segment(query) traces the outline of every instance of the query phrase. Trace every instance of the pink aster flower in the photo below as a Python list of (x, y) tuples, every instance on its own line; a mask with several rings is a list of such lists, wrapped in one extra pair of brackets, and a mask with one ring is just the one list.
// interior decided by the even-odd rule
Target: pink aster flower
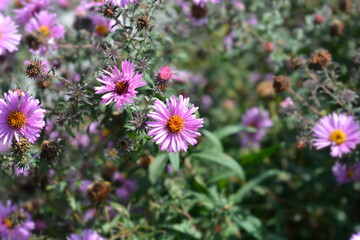
[(142, 73), (140, 74), (134, 71), (134, 64), (126, 60), (122, 62), (122, 74), (120, 71), (115, 65), (113, 69), (110, 66), (111, 72), (104, 70), (104, 74), (100, 73), (101, 78), (97, 78), (97, 80), (105, 85), (99, 87), (95, 87), (96, 94), (100, 94), (107, 93), (102, 96), (102, 100), (101, 104), (105, 104), (107, 105), (114, 101), (116, 105), (116, 111), (120, 107), (122, 110), (124, 105), (130, 103), (134, 103), (132, 99), (137, 99), (136, 95), (139, 91), (134, 90), (147, 84), (142, 78)]
[(351, 240), (360, 240), (360, 232), (357, 233), (352, 235), (350, 239)]
[(86, 229), (82, 231), (82, 236), (75, 234), (71, 234), (68, 238), (67, 236), (67, 240), (104, 240), (106, 239), (102, 237), (95, 231), (90, 229)]
[(163, 66), (158, 72), (156, 76), (155, 77), (155, 84), (156, 86), (160, 86), (162, 88), (167, 88), (171, 82), (171, 77), (172, 79), (173, 74), (170, 67), (166, 66)]
[(33, 0), (29, 1), (23, 0), (25, 1), (21, 1), (21, 3), (23, 6), (23, 7), (19, 9), (15, 9), (14, 11), (16, 14), (16, 18), (19, 24), (23, 24), (28, 22), (34, 15), (42, 10), (44, 10), (48, 8), (50, 4), (50, 0)]
[[(32, 219), (30, 214), (23, 210), (18, 208), (14, 203), (13, 205), (9, 199), (6, 204), (0, 203), (0, 235), (1, 239), (25, 240), (30, 239), (31, 235), (31, 231), (35, 228), (35, 224)], [(24, 215), (25, 220), (21, 223), (14, 222), (12, 219), (14, 219), (14, 214), (20, 214)]]
[(19, 34), (18, 33), (18, 27), (14, 22), (9, 16), (3, 16), (0, 12), (0, 55), (4, 55), (6, 50), (9, 52), (13, 52), (16, 51), (21, 39), (21, 35)]
[(46, 12), (47, 11), (41, 11), (35, 15), (25, 27), (26, 33), (31, 33), (36, 31), (42, 33), (44, 38), (44, 42), (40, 45), (39, 49), (31, 49), (33, 53), (38, 54), (44, 55), (48, 50), (52, 50), (57, 48), (55, 41), (55, 39), (60, 39), (64, 38), (65, 31), (63, 26), (57, 25), (58, 20), (55, 14)]
[(252, 145), (255, 147), (259, 147), (260, 143), (265, 135), (266, 133), (266, 129), (274, 125), (273, 124), (273, 123), (269, 116), (269, 112), (267, 110), (261, 111), (259, 108), (255, 107), (246, 111), (244, 115), (242, 117), (242, 124), (243, 126), (252, 127), (256, 129), (256, 132), (251, 132), (243, 131), (239, 133), (239, 136), (242, 146), (245, 147)]
[(153, 106), (154, 111), (150, 111), (147, 116), (156, 121), (148, 121), (147, 125), (149, 128), (149, 136), (153, 136), (153, 142), (159, 145), (161, 151), (167, 150), (169, 152), (187, 151), (188, 147), (188, 144), (194, 145), (198, 142), (195, 138), (201, 135), (198, 131), (199, 128), (203, 126), (203, 118), (198, 119), (194, 113), (199, 109), (193, 105), (188, 109), (189, 98), (184, 99), (181, 94), (178, 99), (178, 101), (174, 95), (166, 100), (167, 105), (157, 99)]
[(356, 145), (360, 143), (360, 138), (359, 125), (356, 121), (353, 116), (348, 116), (345, 114), (340, 114), (334, 113), (321, 118), (318, 122), (314, 127), (313, 130), (314, 141), (313, 144), (317, 149), (321, 149), (330, 146), (331, 148), (331, 156), (341, 158), (343, 154), (349, 153), (356, 148)]
[(21, 95), (16, 91), (9, 91), (7, 95), (5, 92), (5, 99), (0, 99), (0, 141), (4, 144), (10, 145), (15, 137), (17, 142), (21, 136), (27, 138), (30, 143), (34, 143), (40, 135), (41, 130), (45, 127), (45, 122), (43, 119), (45, 110), (41, 108), (41, 105), (39, 105), (39, 100), (32, 97), (27, 93), (21, 92)]
[(348, 182), (360, 180), (360, 162), (356, 162), (355, 164), (348, 166), (337, 161), (332, 168), (333, 175), (334, 175), (337, 181), (338, 185), (340, 185)]
[(124, 7), (128, 5), (128, 4), (132, 4), (140, 2), (142, 0), (109, 0), (110, 3), (116, 6), (119, 6)]

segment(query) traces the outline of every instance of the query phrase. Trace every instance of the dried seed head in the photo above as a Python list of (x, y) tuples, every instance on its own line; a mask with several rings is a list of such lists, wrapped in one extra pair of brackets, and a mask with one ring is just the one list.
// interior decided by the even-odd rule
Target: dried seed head
[(115, 17), (115, 15), (117, 8), (116, 6), (113, 6), (109, 4), (106, 4), (101, 8), (101, 12), (104, 17), (109, 18), (110, 18), (110, 19)]
[(133, 144), (131, 138), (128, 137), (128, 136), (124, 136), (120, 138), (118, 142), (118, 145), (122, 151), (129, 151)]
[(91, 97), (87, 94), (88, 92), (87, 87), (87, 83), (86, 83), (82, 85), (81, 84), (73, 85), (69, 86), (69, 91), (65, 94), (70, 97), (69, 98), (68, 102), (69, 102), (72, 104), (76, 105), (84, 102), (90, 105), (92, 105), (92, 104), (89, 98)]
[(107, 47), (106, 48), (104, 54), (106, 58), (110, 59), (111, 61), (116, 62), (118, 58), (119, 60), (121, 57), (121, 56), (117, 48), (118, 47), (111, 45), (113, 46)]
[(71, 118), (70, 114), (66, 111), (61, 111), (59, 114), (58, 119), (57, 117), (57, 122), (60, 127), (67, 126), (69, 122), (69, 121)]
[(273, 97), (275, 94), (273, 87), (273, 83), (270, 81), (263, 81), (257, 85), (256, 90), (257, 94), (262, 98), (266, 98)]
[(76, 17), (75, 21), (74, 22), (73, 27), (77, 30), (84, 30), (91, 31), (93, 28), (93, 22), (91, 18), (87, 17)]
[(90, 185), (87, 189), (88, 196), (91, 201), (95, 203), (100, 203), (105, 201), (110, 192), (111, 186), (110, 182), (98, 181), (100, 182), (95, 182)]
[(326, 50), (319, 50), (321, 51), (316, 50), (312, 55), (309, 61), (311, 65), (315, 65), (315, 67), (320, 67), (318, 66), (325, 67), (331, 62), (331, 57), (332, 57), (330, 53)]
[(332, 37), (341, 36), (344, 34), (344, 26), (343, 22), (337, 20), (333, 22), (332, 23), (330, 26), (330, 34)]
[(30, 149), (30, 145), (29, 141), (25, 138), (20, 136), (19, 141), (14, 140), (12, 143), (11, 148), (12, 146), (12, 152), (16, 154), (22, 154), (28, 150)]
[(44, 42), (45, 38), (45, 37), (41, 32), (35, 31), (36, 32), (29, 33), (25, 38), (25, 42), (26, 44), (30, 49), (37, 50), (39, 49), (41, 44)]
[(352, 102), (356, 103), (357, 102), (357, 98), (359, 97), (355, 92), (349, 89), (346, 89), (339, 92), (339, 100), (346, 103), (354, 103)]
[(150, 165), (155, 159), (155, 157), (151, 155), (146, 155), (148, 156), (145, 156), (139, 159), (138, 163), (140, 166), (141, 167), (145, 169), (147, 169)]
[(43, 72), (42, 65), (42, 61), (40, 59), (36, 59), (31, 61), (30, 62), (26, 68), (26, 72), (25, 74), (30, 78), (31, 78), (35, 79), (37, 76)]
[(293, 58), (291, 61), (291, 69), (296, 70), (300, 68), (303, 68), (306, 64), (306, 60), (302, 57), (295, 57), (297, 58)]
[(54, 160), (56, 156), (60, 153), (61, 150), (59, 144), (53, 141), (44, 141), (41, 145), (41, 155), (40, 153), (41, 158), (43, 158), (47, 160)]
[(135, 128), (133, 129), (137, 132), (145, 132), (146, 130), (146, 115), (140, 111), (138, 112), (133, 112), (132, 115), (132, 121), (131, 119), (130, 124)]
[(138, 69), (143, 72), (149, 69), (149, 65), (148, 60), (144, 57), (139, 60), (138, 61), (136, 65), (137, 69)]
[(274, 43), (272, 42), (265, 42), (263, 46), (263, 49), (267, 52), (272, 52), (274, 48)]
[(192, 3), (191, 10), (191, 16), (195, 18), (196, 19), (200, 19), (204, 18), (207, 14), (207, 9), (205, 5), (204, 6), (198, 5), (194, 3)]
[(40, 89), (44, 89), (48, 88), (51, 84), (51, 81), (49, 77), (45, 76), (43, 77), (38, 79), (37, 82), (37, 87)]
[(340, 0), (339, 5), (339, 9), (344, 12), (349, 12), (353, 7), (353, 2), (352, 4), (351, 0)]
[(290, 82), (288, 78), (286, 76), (282, 75), (278, 76), (274, 76), (273, 88), (276, 93), (280, 93), (287, 90), (290, 86)]
[(147, 15), (144, 15), (140, 16), (137, 20), (137, 29), (140, 31), (145, 30), (143, 29), (147, 30), (149, 28), (150, 24), (150, 19)]

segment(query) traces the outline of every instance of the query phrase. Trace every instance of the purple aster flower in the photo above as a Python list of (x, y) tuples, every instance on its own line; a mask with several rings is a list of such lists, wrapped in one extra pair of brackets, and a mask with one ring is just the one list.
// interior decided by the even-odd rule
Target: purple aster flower
[(246, 24), (252, 26), (256, 26), (258, 24), (258, 20), (255, 14), (250, 14), (245, 22)]
[(94, 34), (98, 37), (104, 37), (110, 32), (114, 32), (116, 29), (116, 27), (112, 28), (113, 24), (114, 26), (116, 22), (114, 19), (108, 19), (100, 15), (94, 15), (90, 17), (94, 26), (95, 32), (94, 30)]
[(0, 12), (0, 56), (5, 54), (5, 51), (12, 52), (16, 51), (21, 39), (21, 35), (19, 34), (18, 33), (18, 27), (12, 19), (8, 16), (3, 16)]
[(343, 154), (350, 153), (356, 146), (360, 141), (359, 125), (356, 121), (353, 116), (348, 116), (345, 114), (340, 114), (334, 113), (326, 116), (320, 119), (313, 129), (314, 140), (313, 144), (317, 149), (321, 149), (330, 146), (331, 148), (331, 156), (341, 158)]
[(266, 110), (262, 111), (261, 112), (259, 108), (255, 107), (246, 111), (244, 115), (242, 117), (242, 124), (243, 126), (252, 127), (256, 129), (256, 133), (243, 132), (243, 131), (239, 133), (240, 140), (243, 147), (248, 147), (251, 145), (255, 147), (259, 147), (260, 143), (265, 135), (266, 133), (266, 129), (274, 125), (273, 124), (273, 123), (269, 116), (269, 112)]
[[(26, 212), (22, 209), (20, 209), (15, 205), (12, 204), (11, 201), (7, 201), (6, 205), (0, 204), (0, 235), (1, 239), (24, 240), (28, 240), (31, 236), (31, 232), (35, 227), (35, 223), (31, 220), (31, 215)], [(8, 236), (11, 234), (11, 237)]]
[(41, 130), (45, 127), (45, 121), (43, 120), (45, 111), (39, 103), (39, 100), (32, 97), (27, 93), (21, 92), (21, 95), (16, 91), (9, 91), (7, 95), (5, 92), (5, 100), (0, 98), (0, 141), (4, 144), (10, 145), (15, 136), (16, 141), (19, 141), (20, 136), (27, 138), (30, 143), (34, 143), (40, 135)]
[(360, 240), (360, 232), (357, 233), (352, 235), (350, 239), (351, 240)]
[(153, 106), (154, 111), (150, 111), (147, 116), (156, 121), (148, 121), (147, 125), (149, 128), (149, 136), (153, 136), (153, 141), (160, 146), (161, 151), (167, 150), (169, 152), (178, 152), (182, 150), (187, 151), (188, 147), (188, 144), (194, 145), (198, 142), (195, 138), (201, 135), (198, 131), (199, 128), (203, 126), (203, 118), (198, 119), (194, 113), (199, 109), (193, 105), (188, 109), (189, 98), (184, 99), (181, 94), (178, 99), (177, 101), (175, 95), (165, 100), (167, 105), (157, 99)]
[(137, 99), (136, 94), (138, 93), (135, 89), (146, 85), (146, 83), (142, 78), (142, 74), (135, 73), (134, 68), (134, 64), (126, 60), (122, 62), (122, 74), (120, 71), (115, 65), (113, 69), (110, 66), (111, 72), (104, 70), (106, 74), (100, 73), (101, 78), (97, 78), (97, 80), (105, 85), (99, 87), (95, 87), (96, 94), (100, 94), (107, 93), (102, 96), (102, 100), (101, 104), (105, 104), (107, 105), (114, 101), (116, 106), (116, 111), (120, 107), (122, 110), (124, 105), (130, 103), (134, 103), (132, 99)]
[(31, 49), (32, 52), (36, 54), (41, 53), (39, 54), (44, 55), (49, 50), (53, 50), (57, 48), (55, 41), (55, 39), (60, 39), (64, 38), (65, 31), (63, 26), (57, 25), (58, 20), (55, 14), (46, 12), (47, 11), (41, 11), (35, 15), (25, 27), (27, 33), (39, 32), (43, 35), (44, 39), (39, 48), (40, 49)]
[(124, 7), (130, 4), (132, 4), (140, 2), (142, 0), (109, 0), (110, 3), (116, 6), (119, 6)]
[(23, 0), (25, 1), (21, 1), (21, 3), (23, 6), (23, 7), (19, 9), (15, 9), (14, 11), (16, 14), (16, 18), (19, 24), (23, 24), (28, 22), (34, 15), (42, 10), (44, 10), (48, 8), (50, 4), (50, 0), (35, 0), (27, 1)]
[(80, 236), (74, 233), (75, 234), (71, 234), (68, 238), (67, 236), (67, 240), (104, 240), (106, 239), (102, 237), (95, 231), (90, 229), (86, 229), (82, 231), (82, 236)]
[(10, 0), (0, 0), (0, 11), (5, 10), (7, 8), (9, 1)]
[(210, 2), (210, 1), (215, 4), (217, 4), (221, 2), (221, 0), (193, 0), (193, 2), (194, 4), (204, 6), (206, 2), (207, 3)]
[(337, 161), (332, 168), (333, 175), (334, 175), (337, 181), (338, 185), (340, 185), (348, 182), (360, 180), (360, 162), (355, 163), (355, 164), (350, 166), (346, 166), (346, 164), (341, 164), (341, 163)]

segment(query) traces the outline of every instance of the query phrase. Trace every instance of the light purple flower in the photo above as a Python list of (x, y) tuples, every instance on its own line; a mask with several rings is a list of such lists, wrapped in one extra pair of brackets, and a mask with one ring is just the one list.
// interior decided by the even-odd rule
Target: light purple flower
[(118, 110), (118, 108), (123, 109), (124, 105), (130, 103), (134, 103), (132, 99), (137, 99), (136, 95), (138, 91), (134, 90), (147, 84), (142, 78), (142, 74), (135, 73), (134, 68), (134, 64), (126, 60), (122, 62), (122, 74), (120, 71), (115, 65), (113, 69), (110, 66), (111, 72), (104, 70), (104, 74), (100, 73), (101, 78), (97, 78), (97, 80), (105, 85), (99, 87), (95, 87), (96, 94), (100, 94), (107, 93), (102, 96), (101, 104), (105, 104), (107, 105), (114, 101), (115, 102), (116, 110)]
[(90, 17), (92, 21), (95, 30), (94, 32), (95, 36), (100, 37), (104, 37), (110, 32), (114, 32), (116, 29), (116, 27), (112, 28), (113, 24), (114, 26), (116, 22), (114, 19), (108, 19), (100, 15), (96, 14), (97, 15), (93, 15)]
[(345, 164), (341, 164), (341, 163), (337, 161), (332, 168), (333, 175), (334, 175), (337, 181), (338, 185), (340, 185), (348, 182), (360, 180), (360, 162), (355, 163), (354, 165), (348, 166)]
[(197, 5), (201, 5), (202, 7), (207, 3), (211, 1), (213, 4), (217, 4), (221, 2), (221, 0), (193, 0), (193, 3)]
[(250, 14), (245, 22), (246, 24), (252, 26), (256, 26), (258, 24), (258, 20), (255, 14)]
[(21, 136), (27, 138), (30, 143), (34, 143), (40, 135), (41, 131), (45, 127), (44, 114), (45, 110), (41, 108), (40, 101), (32, 97), (27, 93), (21, 92), (21, 94), (16, 91), (9, 91), (7, 95), (5, 92), (5, 100), (0, 98), (0, 141), (4, 144), (10, 145), (15, 137), (17, 142)]
[(0, 11), (5, 10), (7, 8), (9, 1), (10, 0), (0, 0)]
[(352, 235), (350, 239), (351, 240), (360, 240), (360, 232), (357, 233)]
[(69, 235), (71, 236), (67, 237), (67, 240), (104, 240), (106, 239), (102, 237), (95, 231), (90, 229), (86, 229), (82, 231), (82, 236), (75, 234), (76, 233)]
[(0, 12), (0, 56), (5, 54), (5, 51), (12, 52), (18, 50), (17, 46), (19, 45), (21, 39), (21, 35), (19, 34), (18, 33), (18, 27), (12, 19), (8, 16), (3, 16)]
[(142, 0), (109, 0), (110, 3), (116, 6), (119, 6), (124, 7), (130, 4), (132, 4), (140, 2)]
[(26, 33), (31, 33), (37, 31), (44, 35), (45, 42), (41, 44), (40, 48), (35, 50), (31, 49), (34, 54), (39, 54), (44, 55), (49, 50), (53, 50), (57, 49), (57, 46), (55, 40), (64, 38), (65, 31), (63, 26), (57, 25), (58, 21), (55, 14), (46, 12), (47, 11), (41, 11), (35, 15), (25, 27)]
[(194, 113), (199, 109), (193, 105), (188, 109), (189, 98), (184, 99), (181, 94), (178, 99), (178, 101), (174, 95), (166, 100), (167, 105), (157, 99), (153, 106), (154, 110), (149, 112), (147, 116), (156, 121), (148, 121), (147, 125), (149, 128), (149, 136), (153, 137), (152, 141), (161, 146), (160, 147), (161, 151), (167, 150), (169, 152), (187, 151), (188, 147), (188, 144), (194, 145), (198, 142), (195, 138), (201, 135), (198, 131), (199, 128), (203, 126), (203, 118), (198, 119)]
[[(31, 230), (35, 229), (35, 224), (32, 220), (31, 215), (26, 212), (22, 209), (20, 209), (15, 205), (14, 205), (8, 200), (5, 206), (1, 202), (0, 205), (0, 235), (1, 239), (24, 240), (28, 240), (31, 236)], [(21, 223), (15, 223), (10, 220), (14, 217), (10, 216), (16, 211), (19, 211), (26, 216), (25, 220)], [(11, 238), (9, 238), (10, 232), (11, 234)]]
[(326, 116), (320, 119), (313, 129), (313, 138), (314, 136), (313, 144), (317, 149), (321, 149), (330, 146), (331, 148), (331, 156), (341, 158), (343, 154), (351, 153), (351, 150), (355, 149), (360, 140), (359, 124), (352, 116), (348, 116), (345, 114), (340, 114), (334, 113)]
[(27, 1), (23, 0), (25, 1), (21, 1), (21, 3), (23, 6), (22, 8), (18, 9), (14, 9), (14, 11), (16, 14), (16, 18), (19, 24), (23, 24), (28, 22), (34, 15), (42, 10), (48, 9), (48, 8), (50, 4), (50, 0), (35, 0)]
[(250, 146), (259, 147), (262, 140), (266, 133), (266, 129), (274, 125), (273, 124), (273, 123), (269, 116), (269, 112), (266, 110), (262, 111), (261, 112), (259, 108), (255, 107), (246, 111), (244, 115), (242, 117), (242, 124), (243, 126), (252, 127), (256, 129), (256, 133), (252, 133), (245, 131), (240, 132), (239, 135), (240, 140), (243, 147), (248, 147)]
[(280, 107), (284, 108), (288, 108), (294, 106), (295, 104), (290, 97), (285, 97), (287, 98), (280, 103)]

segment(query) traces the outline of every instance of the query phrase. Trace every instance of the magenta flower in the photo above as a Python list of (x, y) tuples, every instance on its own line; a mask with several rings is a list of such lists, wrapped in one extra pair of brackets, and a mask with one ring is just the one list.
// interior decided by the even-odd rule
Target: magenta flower
[(248, 127), (252, 127), (256, 129), (256, 132), (254, 133), (243, 131), (239, 133), (240, 140), (243, 147), (248, 147), (251, 145), (255, 147), (259, 147), (260, 143), (265, 135), (266, 133), (266, 129), (274, 125), (272, 121), (269, 117), (269, 112), (266, 110), (262, 111), (261, 112), (259, 108), (255, 107), (246, 111), (244, 115), (242, 117), (242, 125)]
[(109, 0), (110, 3), (116, 6), (119, 6), (124, 7), (128, 5), (128, 4), (132, 4), (140, 2), (142, 0)]
[(198, 119), (194, 113), (197, 111), (198, 107), (191, 106), (190, 109), (188, 108), (189, 98), (184, 99), (181, 94), (177, 101), (175, 95), (165, 100), (167, 105), (157, 99), (153, 106), (154, 111), (150, 111), (147, 116), (156, 121), (148, 121), (147, 125), (149, 128), (149, 136), (153, 136), (153, 142), (159, 145), (161, 151), (167, 150), (169, 152), (187, 151), (188, 147), (188, 144), (194, 145), (198, 142), (195, 138), (201, 135), (198, 131), (199, 128), (203, 126), (203, 118)]
[(16, 14), (16, 18), (19, 24), (23, 24), (28, 22), (34, 15), (42, 10), (44, 10), (48, 8), (50, 4), (50, 0), (32, 0), (30, 1), (21, 1), (21, 3), (23, 6), (22, 8), (18, 9), (14, 9), (14, 11)]
[(68, 238), (67, 236), (67, 240), (104, 240), (106, 239), (102, 237), (95, 231), (90, 229), (86, 229), (82, 231), (82, 236), (80, 236), (74, 233), (75, 234), (71, 234)]
[(16, 47), (20, 44), (21, 36), (22, 35), (18, 34), (18, 27), (12, 19), (8, 16), (3, 16), (0, 12), (0, 55), (4, 55), (6, 50), (9, 52), (13, 52), (19, 49)]
[(166, 66), (163, 66), (158, 72), (156, 76), (155, 77), (155, 85), (163, 88), (167, 88), (171, 82), (171, 77), (172, 79), (173, 74), (170, 67)]
[(10, 0), (0, 0), (0, 11), (5, 10), (7, 8), (9, 1)]
[[(14, 205), (8, 200), (5, 206), (0, 202), (0, 235), (1, 239), (25, 240), (31, 238), (31, 232), (35, 227), (35, 223), (31, 220), (31, 215), (26, 212), (22, 209), (20, 209), (15, 205)], [(17, 222), (13, 222), (14, 217), (15, 213), (17, 215), (22, 214), (25, 220), (19, 223)], [(11, 233), (11, 238), (10, 236)]]
[(45, 122), (43, 119), (45, 110), (41, 108), (41, 105), (39, 105), (39, 100), (33, 98), (27, 93), (22, 92), (19, 95), (18, 91), (9, 91), (7, 95), (5, 92), (5, 99), (0, 99), (0, 141), (4, 144), (10, 145), (15, 137), (17, 142), (21, 136), (27, 138), (30, 143), (34, 143), (40, 135), (41, 130), (45, 127)]
[(317, 149), (321, 149), (330, 146), (331, 148), (331, 156), (341, 158), (343, 154), (350, 153), (356, 146), (360, 141), (359, 123), (352, 117), (345, 114), (340, 114), (334, 113), (321, 118), (318, 122), (313, 129), (314, 142), (313, 144)]
[(337, 161), (332, 168), (333, 175), (334, 175), (337, 181), (338, 185), (353, 181), (356, 181), (360, 180), (360, 162), (354, 163), (356, 164), (349, 166), (344, 165), (346, 164), (341, 164), (341, 163)]
[(116, 111), (120, 107), (122, 110), (124, 105), (130, 103), (134, 103), (132, 99), (137, 99), (136, 94), (138, 93), (135, 89), (146, 85), (146, 83), (142, 78), (143, 74), (135, 73), (134, 68), (134, 64), (126, 60), (122, 62), (122, 74), (120, 71), (115, 65), (113, 69), (110, 66), (111, 72), (104, 70), (105, 74), (100, 73), (101, 78), (97, 78), (97, 80), (105, 85), (99, 87), (95, 87), (96, 94), (100, 94), (107, 93), (102, 96), (102, 100), (101, 104), (105, 104), (107, 105), (114, 101), (116, 106)]
[(63, 26), (57, 25), (58, 20), (55, 14), (49, 13), (45, 11), (41, 11), (35, 15), (25, 27), (26, 33), (31, 33), (37, 31), (43, 34), (45, 42), (42, 43), (39, 49), (31, 49), (32, 52), (36, 54), (39, 53), (43, 56), (49, 50), (53, 50), (57, 48), (55, 40), (64, 38), (65, 31)]

